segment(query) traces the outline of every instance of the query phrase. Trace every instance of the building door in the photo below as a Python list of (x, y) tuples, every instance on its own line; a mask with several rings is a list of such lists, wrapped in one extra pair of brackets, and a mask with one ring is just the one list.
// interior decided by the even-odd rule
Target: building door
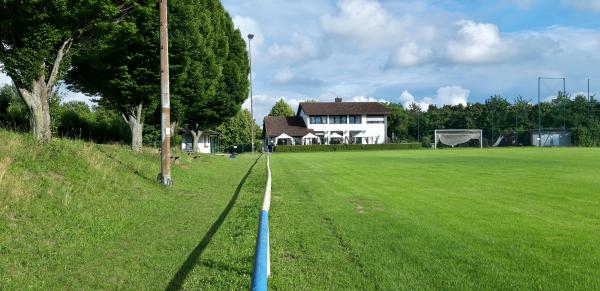
[(210, 136), (212, 137), (209, 137), (210, 147), (210, 154), (211, 152), (213, 154), (217, 152), (218, 142), (218, 137), (214, 136)]

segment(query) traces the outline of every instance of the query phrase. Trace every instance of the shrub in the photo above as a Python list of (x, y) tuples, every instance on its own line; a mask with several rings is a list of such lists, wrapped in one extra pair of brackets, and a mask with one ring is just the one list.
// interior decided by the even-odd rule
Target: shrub
[(381, 150), (400, 150), (421, 149), (421, 144), (417, 143), (402, 143), (398, 144), (349, 144), (327, 145), (308, 145), (286, 146), (276, 146), (274, 149), (275, 152), (324, 152), (347, 151), (358, 151)]

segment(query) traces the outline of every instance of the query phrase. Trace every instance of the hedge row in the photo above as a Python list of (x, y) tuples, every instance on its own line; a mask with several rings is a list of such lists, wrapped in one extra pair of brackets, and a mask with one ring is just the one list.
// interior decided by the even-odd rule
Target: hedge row
[(420, 149), (422, 144), (416, 143), (402, 143), (400, 144), (348, 144), (326, 145), (307, 145), (285, 146), (280, 145), (275, 147), (274, 150), (276, 152), (324, 152), (347, 151), (358, 151), (381, 150), (399, 150)]

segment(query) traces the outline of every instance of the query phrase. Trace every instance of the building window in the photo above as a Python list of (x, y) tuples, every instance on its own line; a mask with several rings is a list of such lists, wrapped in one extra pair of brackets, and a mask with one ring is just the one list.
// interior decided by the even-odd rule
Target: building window
[(381, 115), (370, 115), (368, 116), (367, 117), (367, 123), (370, 124), (375, 124), (384, 123), (385, 121), (385, 117)]
[(362, 122), (362, 116), (360, 115), (350, 115), (349, 118), (349, 123), (352, 124), (361, 124)]
[(310, 124), (327, 124), (327, 116), (310, 116)]
[(338, 115), (336, 116), (330, 116), (329, 118), (330, 124), (347, 124), (347, 116), (345, 115)]

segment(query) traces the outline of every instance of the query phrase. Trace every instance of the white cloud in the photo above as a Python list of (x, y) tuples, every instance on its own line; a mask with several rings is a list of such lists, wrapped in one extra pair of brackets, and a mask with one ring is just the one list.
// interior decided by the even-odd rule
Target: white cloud
[(62, 92), (62, 103), (64, 103), (74, 101), (80, 101), (85, 103), (90, 106), (96, 103), (92, 102), (92, 97), (89, 96), (82, 93), (75, 92), (69, 91), (64, 91), (66, 92)]
[[(253, 95), (253, 105), (254, 117), (258, 124), (262, 126), (263, 118), (268, 115), (272, 107), (278, 100), (283, 99), (291, 106), (294, 111), (298, 108), (299, 103), (307, 99), (292, 98), (288, 98), (284, 96), (276, 96), (264, 94)], [(242, 108), (250, 110), (250, 100), (249, 98), (243, 103)]]
[(600, 0), (561, 0), (561, 4), (571, 6), (581, 10), (592, 10), (598, 12), (600, 12)]
[(379, 99), (373, 97), (365, 96), (355, 96), (351, 98), (352, 103), (353, 102), (375, 102), (386, 103), (390, 103), (387, 100), (379, 98)]
[(453, 86), (448, 86), (442, 87), (438, 89), (437, 94), (435, 101), (437, 105), (457, 105), (461, 104), (463, 105), (467, 105), (469, 96), (470, 94), (470, 90), (461, 87), (456, 85), (451, 85)]
[(435, 105), (439, 106), (448, 105), (457, 105), (461, 104), (466, 105), (470, 94), (470, 90), (461, 87), (456, 85), (450, 86), (445, 86), (438, 89), (435, 97), (425, 97), (419, 100), (416, 99), (413, 94), (406, 90), (402, 92), (399, 98), (402, 105), (407, 108), (414, 103), (418, 105), (422, 110), (427, 111), (430, 105)]
[(491, 63), (498, 62), (510, 59), (517, 54), (516, 47), (510, 40), (503, 39), (500, 35), (500, 30), (496, 25), (489, 23), (478, 23), (468, 20), (456, 21), (457, 30), (454, 39), (449, 40), (447, 46), (447, 55), (449, 60), (456, 63)]
[(294, 33), (291, 38), (291, 43), (283, 45), (277, 43), (269, 47), (268, 54), (271, 57), (281, 59), (287, 61), (303, 61), (309, 59), (313, 59), (319, 56), (320, 52), (317, 44), (314, 40), (307, 36)]
[(429, 61), (432, 54), (432, 48), (422, 47), (415, 42), (408, 42), (398, 48), (392, 56), (392, 63), (399, 66), (412, 66), (424, 63)]
[[(439, 104), (437, 90), (445, 84), (458, 84), (470, 90), (469, 102), (481, 101), (488, 96), (499, 93), (509, 98), (521, 95), (529, 100), (537, 101), (537, 76), (568, 76), (567, 89), (570, 93), (587, 89), (585, 84), (576, 80), (592, 77), (600, 62), (600, 29), (578, 20), (589, 16), (587, 12), (570, 11), (561, 18), (561, 23), (570, 23), (570, 27), (551, 26), (553, 19), (535, 20), (541, 9), (548, 9), (544, 14), (556, 14), (567, 7), (536, 0), (498, 0), (495, 5), (488, 1), (428, 1), (414, 0), (398, 1), (384, 0), (288, 1), (252, 0), (245, 1), (225, 0), (233, 7), (244, 6), (231, 14), (251, 16), (260, 23), (266, 35), (261, 61), (252, 70), (260, 75), (254, 79), (256, 93), (300, 99), (306, 97), (331, 102), (335, 96), (342, 96), (349, 101), (354, 96), (374, 96), (396, 101), (405, 88), (416, 96), (411, 97), (417, 102)], [(533, 21), (512, 22), (505, 27), (494, 22), (492, 12), (514, 12), (514, 7), (532, 9), (518, 12), (522, 17)], [(297, 78), (317, 78), (325, 83), (318, 87), (298, 86)], [(322, 46), (331, 47), (329, 56), (314, 62), (314, 50), (311, 41), (315, 44), (319, 56)], [(308, 36), (309, 40), (294, 39), (293, 32)], [(562, 1), (572, 6), (584, 7), (577, 1)], [(600, 82), (592, 83), (592, 92), (600, 90)], [(556, 90), (548, 89), (542, 96), (554, 95)]]
[[(531, 35), (514, 33), (503, 35), (498, 26), (492, 23), (476, 22), (472, 20), (458, 20), (448, 12), (434, 11), (423, 11), (423, 7), (411, 8), (405, 5), (402, 12), (391, 13), (376, 0), (340, 0), (337, 6), (339, 12), (335, 15), (324, 15), (321, 20), (323, 30), (331, 36), (340, 38), (359, 48), (384, 50), (389, 56), (387, 66), (398, 67), (416, 66), (429, 63), (442, 64), (485, 64), (506, 62), (533, 55), (531, 51), (539, 51), (553, 46), (545, 39), (541, 39), (539, 35)], [(520, 3), (525, 6), (534, 3), (530, 0)]]
[(414, 103), (415, 104), (419, 106), (423, 111), (427, 111), (429, 106), (429, 105), (434, 103), (432, 99), (430, 97), (426, 97), (421, 100), (417, 101), (413, 95), (409, 91), (405, 90), (406, 91), (403, 91), (399, 98), (400, 99), (400, 103), (405, 107), (403, 108), (409, 108), (410, 105)]
[(356, 44), (368, 45), (372, 43), (380, 43), (386, 40), (387, 36), (391, 34), (393, 29), (394, 21), (392, 17), (381, 5), (378, 1), (370, 0), (341, 0), (338, 2), (339, 14), (335, 16), (326, 15), (321, 18), (322, 26), (327, 33), (347, 38), (351, 40)]
[(288, 82), (294, 78), (294, 77), (293, 73), (289, 67), (286, 67), (284, 68), (278, 72), (276, 74), (274, 78), (275, 82), (281, 83), (285, 83)]
[[(268, 115), (272, 106), (275, 102), (271, 96), (264, 94), (253, 95), (253, 108), (254, 118), (260, 126), (263, 120), (264, 116)], [(244, 101), (242, 108), (246, 109), (251, 110), (250, 101), (252, 100), (249, 98)]]

